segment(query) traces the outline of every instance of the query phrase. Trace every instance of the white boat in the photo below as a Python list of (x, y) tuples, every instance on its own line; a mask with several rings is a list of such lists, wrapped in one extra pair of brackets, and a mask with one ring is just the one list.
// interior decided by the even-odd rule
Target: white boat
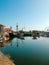
[(3, 42), (4, 38), (3, 40), (3, 37), (0, 37), (0, 42)]

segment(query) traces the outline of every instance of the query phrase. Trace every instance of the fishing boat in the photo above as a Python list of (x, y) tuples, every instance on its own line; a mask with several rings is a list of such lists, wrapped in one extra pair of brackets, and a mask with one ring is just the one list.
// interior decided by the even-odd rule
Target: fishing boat
[(48, 34), (47, 32), (46, 37), (49, 37), (49, 33)]
[(0, 42), (3, 42), (4, 38), (2, 37), (0, 37)]

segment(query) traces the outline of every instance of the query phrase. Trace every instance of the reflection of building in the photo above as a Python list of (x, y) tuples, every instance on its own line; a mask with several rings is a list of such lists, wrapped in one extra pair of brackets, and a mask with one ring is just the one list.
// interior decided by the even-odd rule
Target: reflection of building
[(7, 43), (1, 42), (0, 43), (0, 47), (4, 47), (6, 44)]
[(12, 40), (5, 40), (2, 42), (0, 42), (0, 47), (4, 47), (6, 44), (10, 44), (11, 47), (12, 45)]
[(4, 33), (4, 25), (0, 24), (0, 35), (3, 35)]

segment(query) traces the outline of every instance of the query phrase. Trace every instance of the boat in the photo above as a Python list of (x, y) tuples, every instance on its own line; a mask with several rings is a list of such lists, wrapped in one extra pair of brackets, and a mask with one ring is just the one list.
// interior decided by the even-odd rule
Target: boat
[(49, 37), (49, 32), (46, 32), (45, 37)]
[(0, 37), (0, 42), (3, 42), (4, 38), (2, 37)]

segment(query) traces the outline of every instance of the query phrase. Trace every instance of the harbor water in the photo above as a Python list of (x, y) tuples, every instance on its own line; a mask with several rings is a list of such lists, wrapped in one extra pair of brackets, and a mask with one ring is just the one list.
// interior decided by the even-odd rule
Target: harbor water
[(49, 65), (49, 38), (43, 37), (39, 37), (41, 38), (34, 39), (31, 37), (25, 37), (25, 39), (23, 39), (13, 38), (13, 39), (6, 42), (0, 43), (0, 51), (6, 55), (8, 54), (12, 57), (11, 58), (15, 64), (16, 65)]

